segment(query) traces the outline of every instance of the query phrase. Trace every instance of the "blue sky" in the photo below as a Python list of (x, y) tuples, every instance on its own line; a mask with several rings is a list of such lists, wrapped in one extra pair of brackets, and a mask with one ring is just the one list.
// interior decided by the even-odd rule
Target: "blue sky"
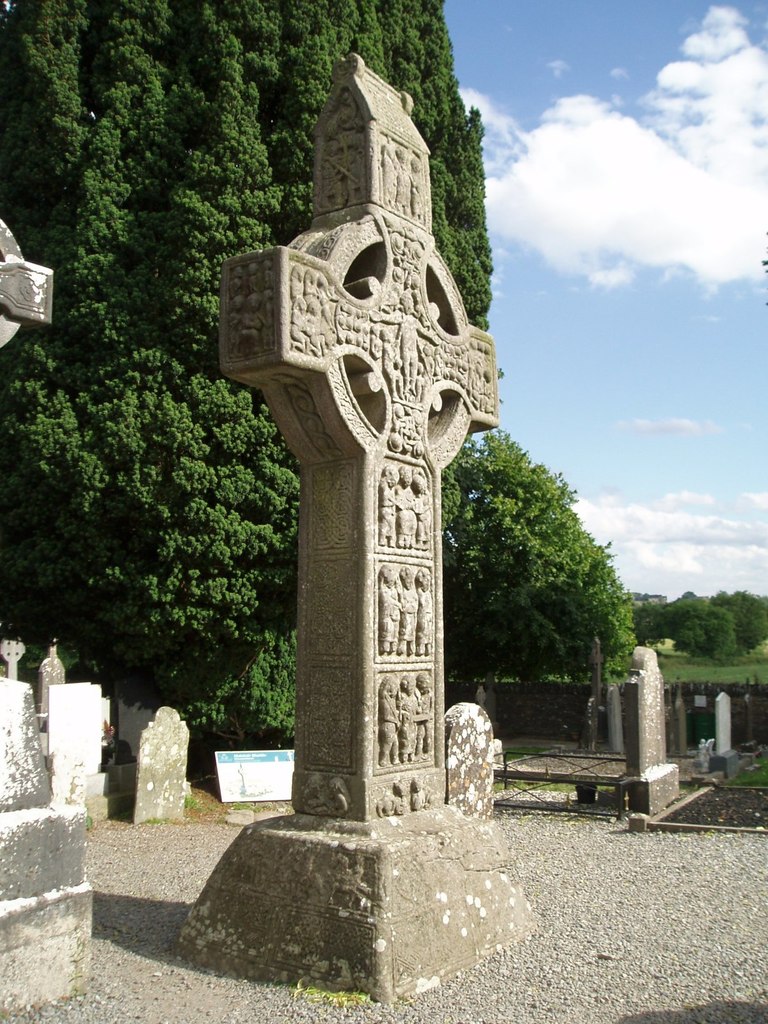
[(725, 5), (672, 0), (446, 0), (445, 12), (454, 50), (455, 68), (465, 102), (480, 108), (485, 126), (487, 214), (495, 267), (491, 324), (503, 377), (501, 426), (537, 461), (562, 474), (578, 495), (577, 511), (596, 541), (611, 544), (618, 573), (628, 590), (664, 594), (672, 601), (688, 590), (700, 595), (741, 590), (768, 595), (768, 279), (760, 263), (768, 257), (768, 0)]

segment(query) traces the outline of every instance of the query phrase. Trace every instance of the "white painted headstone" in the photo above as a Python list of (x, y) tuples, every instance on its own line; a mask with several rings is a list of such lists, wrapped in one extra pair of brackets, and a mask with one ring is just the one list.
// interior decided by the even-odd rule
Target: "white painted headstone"
[(98, 773), (101, 765), (103, 724), (100, 685), (85, 683), (70, 683), (64, 686), (49, 687), (49, 706), (48, 735), (50, 755), (62, 754), (60, 763), (83, 763), (87, 776)]
[(716, 754), (722, 754), (732, 749), (731, 736), (731, 698), (726, 692), (720, 692), (715, 701), (715, 714)]

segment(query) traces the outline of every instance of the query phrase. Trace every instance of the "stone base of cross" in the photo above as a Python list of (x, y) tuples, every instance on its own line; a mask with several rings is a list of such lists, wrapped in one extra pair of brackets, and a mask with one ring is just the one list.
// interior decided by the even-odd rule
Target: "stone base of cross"
[(316, 130), (315, 215), (311, 228), (287, 247), (233, 257), (223, 267), (219, 361), (228, 377), (261, 389), (283, 434), (301, 463), (295, 773), (292, 800), (296, 814), (245, 830), (216, 869), (182, 930), (180, 952), (194, 962), (247, 977), (283, 980), (309, 979), (326, 987), (360, 989), (385, 1002), (429, 986), (530, 930), (530, 908), (505, 871), (505, 841), (491, 823), (472, 819), (446, 805), (440, 475), (469, 433), (498, 423), (497, 378), (492, 338), (469, 324), (461, 297), (432, 237), (428, 151), (410, 119), (410, 99), (388, 87), (353, 55), (336, 67), (334, 87)]

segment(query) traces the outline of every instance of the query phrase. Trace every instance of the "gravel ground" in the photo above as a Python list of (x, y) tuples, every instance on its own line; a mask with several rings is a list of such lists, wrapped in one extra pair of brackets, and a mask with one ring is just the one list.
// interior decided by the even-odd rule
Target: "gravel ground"
[(219, 977), (184, 965), (170, 952), (180, 925), (219, 857), (238, 832), (233, 826), (206, 824), (132, 826), (115, 822), (100, 823), (89, 837), (89, 877), (94, 889), (94, 931), (89, 995), (8, 1018), (11, 1023), (46, 1021), (64, 1024), (107, 1024), (140, 1021), (150, 1024), (248, 1024), (294, 1022), (406, 1022), (410, 1024), (742, 1024), (768, 1021), (768, 944), (766, 940), (766, 902), (768, 898), (768, 842), (762, 836), (629, 833), (623, 823), (605, 819), (498, 812), (498, 820), (509, 840), (511, 872), (522, 884), (537, 917), (537, 932), (529, 940), (500, 952), (434, 990), (391, 1007), (373, 1004), (345, 1007), (313, 1003), (289, 987), (262, 985)]

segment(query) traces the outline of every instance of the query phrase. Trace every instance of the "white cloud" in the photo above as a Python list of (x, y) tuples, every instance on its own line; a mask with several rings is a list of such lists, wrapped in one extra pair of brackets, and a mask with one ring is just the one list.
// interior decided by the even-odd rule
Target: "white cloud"
[(661, 498), (653, 502), (651, 507), (656, 510), (663, 511), (675, 511), (679, 509), (690, 505), (703, 506), (711, 506), (715, 505), (715, 498), (708, 494), (702, 494), (685, 490), (678, 492), (668, 493)]
[(684, 418), (670, 418), (655, 420), (637, 418), (629, 421), (621, 421), (616, 425), (622, 430), (639, 434), (656, 435), (701, 436), (721, 433), (723, 429), (711, 421), (696, 421)]
[(580, 497), (576, 510), (589, 533), (601, 544), (611, 543), (617, 570), (628, 590), (643, 592), (662, 593), (673, 599), (688, 590), (703, 595), (713, 594), (721, 590), (732, 592), (743, 589), (758, 594), (768, 594), (768, 521), (745, 521), (708, 513), (683, 511), (681, 505), (698, 503), (711, 506), (712, 502), (707, 495), (687, 495), (683, 492), (679, 495), (668, 495), (649, 505), (623, 501), (614, 495), (592, 500)]
[(559, 60), (554, 60), (548, 63), (547, 66), (552, 72), (555, 78), (559, 79), (571, 69), (567, 62), (557, 59)]
[(618, 80), (621, 79), (629, 79), (629, 74), (625, 68), (621, 67), (616, 67), (610, 70), (610, 75), (611, 77)]
[(745, 492), (742, 496), (749, 506), (762, 510), (768, 511), (768, 492)]
[(618, 111), (617, 104), (586, 95), (565, 96), (543, 113), (539, 127), (525, 132), (488, 97), (466, 90), (464, 99), (481, 110), (486, 128), (486, 163), (489, 225), (494, 236), (537, 250), (550, 264), (563, 272), (584, 275), (594, 286), (615, 287), (630, 282), (638, 266), (691, 273), (708, 288), (739, 279), (762, 281), (768, 213), (768, 50), (750, 42), (743, 17), (731, 7), (711, 7), (699, 31), (687, 37), (682, 48), (684, 59), (667, 65), (658, 73), (656, 88), (645, 99), (642, 119)]

